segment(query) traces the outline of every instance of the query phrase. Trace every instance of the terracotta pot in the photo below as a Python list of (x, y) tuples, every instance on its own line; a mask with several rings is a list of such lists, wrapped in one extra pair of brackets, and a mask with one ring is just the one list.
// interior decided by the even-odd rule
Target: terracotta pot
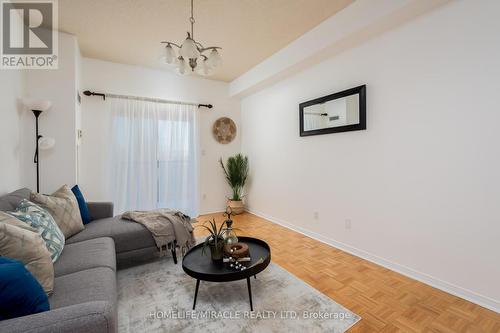
[(231, 209), (233, 214), (235, 215), (243, 213), (245, 209), (244, 210), (244, 205), (242, 200), (236, 201), (232, 200), (228, 200), (228, 205)]

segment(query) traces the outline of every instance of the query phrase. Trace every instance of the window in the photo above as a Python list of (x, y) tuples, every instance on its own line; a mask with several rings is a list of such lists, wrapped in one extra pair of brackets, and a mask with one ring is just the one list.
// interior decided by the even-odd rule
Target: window
[(117, 212), (121, 212), (129, 210), (147, 210), (159, 208), (168, 208), (177, 209), (191, 216), (196, 216), (198, 212), (197, 201), (197, 140), (196, 107), (183, 105), (167, 104), (130, 100), (113, 99), (111, 105), (113, 117), (111, 134), (112, 142), (111, 163), (111, 185)]

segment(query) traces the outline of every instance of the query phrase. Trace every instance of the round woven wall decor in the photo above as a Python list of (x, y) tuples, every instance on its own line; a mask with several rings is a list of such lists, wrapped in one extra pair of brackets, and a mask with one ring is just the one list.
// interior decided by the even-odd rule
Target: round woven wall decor
[(213, 129), (213, 134), (216, 141), (222, 144), (227, 144), (234, 140), (235, 136), (236, 138), (237, 129), (236, 125), (233, 120), (227, 117), (221, 117), (214, 122)]

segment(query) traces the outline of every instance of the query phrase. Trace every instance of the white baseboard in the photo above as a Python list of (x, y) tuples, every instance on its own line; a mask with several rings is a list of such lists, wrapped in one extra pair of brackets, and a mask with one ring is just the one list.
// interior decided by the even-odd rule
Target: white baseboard
[(200, 216), (207, 215), (211, 215), (216, 214), (223, 213), (226, 211), (222, 209), (223, 210), (221, 210), (206, 212), (199, 213), (198, 217)]
[(297, 226), (255, 210), (247, 208), (247, 212), (292, 230), (331, 246), (384, 267), (421, 282), (456, 296), (462, 298), (498, 313), (500, 313), (500, 301), (491, 298), (474, 292), (447, 282), (397, 263), (385, 259), (360, 249), (351, 246)]

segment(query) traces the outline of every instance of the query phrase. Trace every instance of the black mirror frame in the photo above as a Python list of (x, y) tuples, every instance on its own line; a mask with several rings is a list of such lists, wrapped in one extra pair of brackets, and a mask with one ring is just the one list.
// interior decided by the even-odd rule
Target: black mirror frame
[[(362, 130), (366, 130), (366, 85), (364, 85), (353, 88), (304, 102), (299, 104), (299, 112), (300, 134), (301, 137), (308, 136), (326, 134), (342, 132)], [(349, 96), (355, 94), (359, 94), (359, 123), (357, 124), (334, 127), (305, 131), (304, 128), (304, 108), (314, 105)]]

